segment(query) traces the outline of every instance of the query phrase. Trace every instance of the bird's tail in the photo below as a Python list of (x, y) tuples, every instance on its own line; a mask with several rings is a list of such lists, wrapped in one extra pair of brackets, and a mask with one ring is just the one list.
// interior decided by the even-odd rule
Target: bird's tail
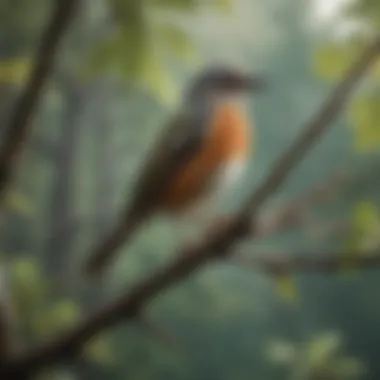
[(121, 245), (126, 243), (131, 238), (133, 234), (139, 226), (139, 221), (134, 218), (128, 218), (126, 222), (120, 224), (120, 226), (103, 240), (92, 255), (85, 264), (84, 269), (85, 276), (94, 277), (99, 277), (116, 254)]

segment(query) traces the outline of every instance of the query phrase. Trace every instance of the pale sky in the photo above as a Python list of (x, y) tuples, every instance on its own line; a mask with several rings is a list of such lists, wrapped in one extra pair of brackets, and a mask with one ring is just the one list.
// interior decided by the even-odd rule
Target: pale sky
[(358, 20), (351, 19), (344, 15), (344, 7), (355, 2), (357, 0), (312, 0), (312, 4), (310, 16), (310, 20), (313, 28), (324, 30), (322, 29), (330, 28), (335, 37), (345, 37), (360, 26)]
[(339, 17), (342, 7), (352, 2), (352, 0), (313, 0), (314, 5), (313, 9), (314, 15), (315, 13), (315, 18), (323, 22), (332, 20), (337, 17)]

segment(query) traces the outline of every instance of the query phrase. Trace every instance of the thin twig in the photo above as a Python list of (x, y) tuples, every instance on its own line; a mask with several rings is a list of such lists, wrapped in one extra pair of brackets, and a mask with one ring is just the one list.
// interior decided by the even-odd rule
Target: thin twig
[(135, 317), (138, 324), (142, 329), (164, 344), (172, 349), (176, 349), (177, 350), (181, 348), (180, 344), (177, 338), (171, 333), (165, 330), (160, 326), (151, 320), (146, 313), (142, 312)]
[(252, 232), (255, 237), (265, 237), (293, 227), (298, 226), (304, 222), (307, 216), (313, 207), (331, 198), (341, 188), (342, 184), (347, 183), (351, 178), (345, 170), (338, 170), (322, 182), (303, 194), (294, 198), (293, 200), (284, 202), (282, 205), (276, 206), (264, 212), (258, 217), (258, 221), (256, 227), (254, 225)]
[(332, 253), (320, 255), (307, 253), (298, 254), (290, 257), (286, 254), (276, 255), (261, 255), (257, 257), (251, 257), (247, 258), (237, 257), (232, 258), (230, 262), (241, 265), (245, 268), (257, 269), (271, 274), (290, 273), (300, 272), (305, 273), (343, 273), (347, 270), (380, 269), (380, 250), (374, 250), (370, 252), (363, 252), (342, 254)]

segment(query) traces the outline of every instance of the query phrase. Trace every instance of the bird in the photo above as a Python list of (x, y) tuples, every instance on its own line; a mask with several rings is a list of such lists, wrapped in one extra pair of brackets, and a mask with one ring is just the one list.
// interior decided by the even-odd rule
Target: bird
[(132, 190), (130, 199), (122, 210), (120, 224), (101, 243), (85, 263), (84, 268), (85, 275), (92, 277), (100, 276), (111, 261), (119, 248), (147, 221), (157, 214), (168, 215), (174, 219), (212, 198), (216, 192), (236, 182), (243, 174), (249, 160), (251, 149), (251, 131), (253, 127), (247, 112), (241, 101), (250, 93), (259, 92), (266, 87), (266, 82), (261, 75), (254, 75), (239, 69), (225, 65), (205, 68), (194, 78), (184, 95), (182, 103), (152, 147), (138, 174)]

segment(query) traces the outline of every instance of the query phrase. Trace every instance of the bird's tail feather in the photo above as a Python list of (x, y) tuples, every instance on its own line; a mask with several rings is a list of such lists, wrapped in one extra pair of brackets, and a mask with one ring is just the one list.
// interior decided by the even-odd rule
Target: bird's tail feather
[(84, 269), (85, 276), (93, 277), (99, 277), (116, 254), (121, 245), (124, 245), (133, 235), (139, 225), (139, 221), (134, 218), (130, 218), (124, 223), (122, 223), (103, 240), (92, 255), (85, 264)]

